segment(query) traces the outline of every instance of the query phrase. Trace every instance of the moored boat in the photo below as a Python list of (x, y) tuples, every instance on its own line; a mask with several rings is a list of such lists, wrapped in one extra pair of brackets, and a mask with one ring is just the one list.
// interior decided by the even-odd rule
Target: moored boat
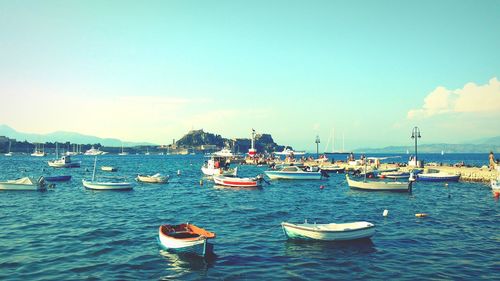
[(61, 158), (56, 160), (48, 161), (48, 165), (51, 167), (58, 168), (73, 168), (80, 167), (81, 163), (82, 162), (72, 162), (71, 157), (69, 156), (62, 156)]
[(116, 167), (108, 166), (102, 166), (101, 169), (103, 171), (112, 172), (116, 172), (117, 170), (117, 168)]
[(296, 224), (285, 222), (281, 223), (282, 228), (285, 235), (288, 239), (309, 240), (336, 241), (343, 241), (369, 238), (375, 234), (375, 225), (369, 222), (364, 221), (347, 223), (312, 224), (306, 222), (302, 224)]
[(114, 182), (108, 181), (110, 182), (94, 181), (88, 181), (82, 178), (82, 182), (83, 186), (89, 189), (98, 190), (129, 190), (133, 189), (133, 187), (132, 183), (128, 182)]
[(226, 175), (237, 176), (237, 168), (230, 168), (231, 159), (236, 156), (228, 149), (222, 149), (222, 150), (214, 153), (210, 155), (210, 159), (203, 164), (201, 168), (203, 174), (207, 176), (222, 175)]
[(207, 240), (212, 239), (216, 237), (215, 233), (210, 232), (191, 224), (185, 223), (187, 224), (171, 225), (166, 224), (159, 227), (159, 235), (158, 240), (161, 247), (169, 251), (180, 253), (190, 253), (202, 256), (209, 254)]
[(269, 170), (264, 172), (271, 180), (278, 179), (292, 179), (317, 180), (321, 179), (322, 175), (321, 171), (305, 171), (296, 166), (285, 166), (275, 170)]
[(411, 191), (412, 185), (412, 181), (404, 182), (392, 181), (394, 182), (374, 181), (356, 181), (351, 179), (347, 173), (346, 178), (349, 187), (359, 189), (373, 191)]
[(84, 155), (88, 155), (93, 156), (106, 154), (108, 152), (100, 151), (101, 150), (94, 148), (92, 145), (91, 149), (87, 150), (84, 154)]
[(58, 176), (46, 176), (44, 177), (46, 181), (51, 182), (58, 182), (67, 181), (71, 180), (72, 176), (70, 175), (62, 175)]
[(149, 175), (140, 175), (142, 174), (137, 175), (136, 180), (140, 182), (149, 183), (167, 183), (169, 178), (169, 176), (164, 176), (159, 173), (156, 174), (151, 176)]
[(420, 181), (440, 182), (447, 181), (458, 181), (460, 177), (460, 174), (452, 174), (440, 172), (436, 173), (421, 173), (417, 175), (417, 180)]
[(382, 172), (378, 174), (379, 179), (380, 178), (395, 179), (409, 179), (410, 177), (410, 173), (406, 172), (395, 171), (393, 172)]
[(8, 180), (4, 182), (0, 182), (0, 190), (7, 190), (30, 191), (42, 191), (47, 189), (47, 185), (46, 184), (45, 179), (42, 175), (38, 180), (34, 180), (33, 178), (25, 177), (19, 179), (13, 180)]
[(261, 187), (263, 179), (262, 175), (257, 176), (252, 178), (229, 177), (225, 176), (222, 176), (218, 175), (220, 176), (215, 176), (213, 177), (214, 181), (217, 185), (233, 187)]

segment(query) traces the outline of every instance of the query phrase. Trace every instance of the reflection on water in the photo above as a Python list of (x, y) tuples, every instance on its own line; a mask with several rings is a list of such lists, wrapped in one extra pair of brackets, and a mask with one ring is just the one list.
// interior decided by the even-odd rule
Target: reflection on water
[(162, 257), (165, 260), (166, 268), (168, 275), (163, 276), (159, 279), (164, 280), (173, 279), (177, 279), (189, 274), (196, 273), (200, 275), (205, 276), (209, 268), (213, 267), (217, 256), (213, 254), (202, 257), (194, 254), (186, 253), (172, 253), (162, 249), (159, 252)]
[(310, 258), (324, 257), (325, 258), (334, 258), (340, 256), (351, 256), (353, 255), (375, 253), (377, 251), (371, 239), (358, 239), (360, 240), (346, 241), (322, 241), (290, 240), (285, 241), (285, 255), (299, 258), (303, 257)]

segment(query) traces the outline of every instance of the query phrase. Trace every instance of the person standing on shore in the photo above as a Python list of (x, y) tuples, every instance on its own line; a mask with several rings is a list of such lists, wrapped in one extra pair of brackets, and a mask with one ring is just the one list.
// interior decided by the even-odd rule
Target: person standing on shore
[(493, 151), (490, 151), (489, 158), (489, 168), (490, 170), (494, 170), (496, 167), (496, 165)]

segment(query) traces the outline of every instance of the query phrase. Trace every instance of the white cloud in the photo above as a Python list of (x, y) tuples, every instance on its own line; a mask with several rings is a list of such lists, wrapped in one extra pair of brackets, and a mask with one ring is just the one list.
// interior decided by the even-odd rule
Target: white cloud
[(468, 83), (461, 89), (449, 90), (444, 87), (438, 87), (425, 98), (422, 108), (410, 110), (407, 115), (408, 119), (419, 119), (426, 118), (437, 115), (453, 113), (500, 113), (500, 83), (495, 76), (495, 78), (490, 79), (489, 83), (484, 85), (477, 85), (473, 83)]

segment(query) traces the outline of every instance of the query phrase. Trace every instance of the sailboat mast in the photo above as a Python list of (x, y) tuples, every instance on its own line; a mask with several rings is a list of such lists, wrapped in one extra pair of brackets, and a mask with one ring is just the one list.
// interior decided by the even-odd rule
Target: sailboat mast
[(97, 156), (95, 156), (93, 171), (92, 178), (92, 182), (93, 182), (95, 178), (96, 166)]

